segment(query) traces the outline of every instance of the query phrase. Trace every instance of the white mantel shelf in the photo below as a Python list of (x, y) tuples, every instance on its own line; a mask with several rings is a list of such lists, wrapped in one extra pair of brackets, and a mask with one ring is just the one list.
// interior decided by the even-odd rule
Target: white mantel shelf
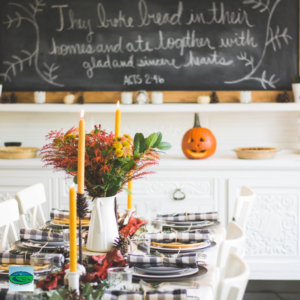
[[(291, 170), (300, 171), (300, 155), (295, 151), (281, 150), (274, 159), (262, 160), (244, 160), (238, 159), (233, 151), (218, 151), (210, 158), (202, 160), (192, 160), (186, 159), (182, 153), (175, 155), (167, 155), (169, 154), (162, 155), (159, 166), (152, 168), (157, 172), (164, 169), (173, 169), (178, 170), (187, 168), (190, 170), (233, 170)], [(52, 171), (52, 167), (43, 168), (43, 164), (40, 157), (32, 159), (22, 159), (14, 160), (0, 159), (0, 170), (37, 170)]]
[[(166, 103), (161, 105), (155, 105), (151, 104), (147, 105), (121, 105), (120, 108), (123, 113), (150, 113), (183, 112), (287, 112), (300, 111), (300, 103), (252, 103), (248, 104), (234, 103), (204, 104), (182, 103)], [(82, 105), (76, 104), (71, 105), (59, 104), (29, 104), (0, 104), (0, 112), (36, 112), (59, 113), (78, 113), (83, 109), (88, 113), (113, 113), (116, 109), (116, 104), (86, 104)]]

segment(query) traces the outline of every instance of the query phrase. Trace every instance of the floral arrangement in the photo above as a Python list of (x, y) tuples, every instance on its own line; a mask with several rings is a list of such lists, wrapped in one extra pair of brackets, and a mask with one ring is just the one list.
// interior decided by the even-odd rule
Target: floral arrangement
[[(96, 283), (100, 284), (103, 280), (107, 279), (107, 269), (114, 267), (123, 267), (129, 265), (124, 258), (119, 250), (114, 249), (105, 255), (91, 256), (85, 261), (86, 273), (85, 275), (80, 276), (80, 281), (82, 284), (89, 283)], [(43, 290), (49, 290), (56, 289), (60, 286), (64, 285), (65, 270), (69, 269), (69, 265), (65, 264), (59, 272), (47, 275), (47, 277), (36, 284), (36, 288), (40, 288)]]
[[(124, 186), (128, 181), (138, 179), (152, 173), (151, 171), (145, 171), (146, 168), (157, 164), (160, 158), (159, 150), (167, 150), (171, 148), (170, 144), (166, 142), (162, 142), (162, 135), (160, 132), (152, 134), (145, 139), (142, 133), (137, 133), (133, 140), (126, 134), (121, 137), (117, 137), (112, 133), (108, 133), (98, 125), (94, 129), (85, 135), (85, 189), (91, 198), (114, 196), (123, 189), (130, 193)], [(51, 131), (45, 138), (51, 142), (42, 148), (41, 152), (45, 166), (54, 166), (55, 171), (64, 171), (69, 175), (74, 177), (74, 182), (77, 183), (78, 145), (78, 128), (73, 127), (65, 133), (58, 131)]]

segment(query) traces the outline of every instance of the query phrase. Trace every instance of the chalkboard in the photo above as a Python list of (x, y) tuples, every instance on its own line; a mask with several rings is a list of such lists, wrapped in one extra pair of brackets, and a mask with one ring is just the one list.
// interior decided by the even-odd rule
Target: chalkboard
[(181, 0), (9, 0), (1, 0), (0, 9), (1, 32), (0, 37), (0, 78), (3, 82), (5, 90), (28, 91), (40, 90), (53, 91), (83, 91), (153, 90), (275, 90), (291, 89), (291, 77), (298, 73), (299, 52), (298, 45), (298, 23), (299, 0)]

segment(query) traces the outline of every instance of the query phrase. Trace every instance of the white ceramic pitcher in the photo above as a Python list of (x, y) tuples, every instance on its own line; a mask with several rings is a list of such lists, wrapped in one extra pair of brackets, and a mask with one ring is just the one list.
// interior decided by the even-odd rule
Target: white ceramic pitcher
[(118, 230), (115, 216), (114, 207), (114, 196), (110, 197), (96, 198), (93, 202), (93, 206), (88, 236), (86, 248), (91, 251), (100, 252), (109, 252), (113, 248), (113, 244), (114, 240), (118, 237)]

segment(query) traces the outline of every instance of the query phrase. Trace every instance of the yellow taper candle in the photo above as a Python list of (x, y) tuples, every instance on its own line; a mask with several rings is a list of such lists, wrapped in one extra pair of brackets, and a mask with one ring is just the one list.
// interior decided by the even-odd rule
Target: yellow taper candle
[[(128, 194), (127, 209), (132, 209), (132, 194)], [(128, 182), (128, 188), (132, 193), (132, 180), (131, 180), (129, 181)], [(132, 172), (130, 174), (132, 177)]]
[(84, 174), (85, 168), (85, 122), (83, 118), (84, 116), (84, 110), (82, 110), (81, 113), (81, 118), (79, 122), (79, 129), (78, 148), (78, 172), (77, 176), (78, 192), (80, 194), (84, 194), (84, 178), (85, 172)]
[(69, 226), (70, 242), (70, 271), (72, 272), (76, 272), (77, 270), (77, 252), (76, 237), (77, 225), (76, 223), (77, 219), (76, 198), (76, 192), (74, 184), (70, 189), (69, 192), (69, 214), (70, 222)]
[(121, 112), (119, 108), (119, 100), (117, 103), (117, 108), (115, 116), (115, 135), (116, 137), (120, 137), (121, 135), (120, 131), (121, 129)]

